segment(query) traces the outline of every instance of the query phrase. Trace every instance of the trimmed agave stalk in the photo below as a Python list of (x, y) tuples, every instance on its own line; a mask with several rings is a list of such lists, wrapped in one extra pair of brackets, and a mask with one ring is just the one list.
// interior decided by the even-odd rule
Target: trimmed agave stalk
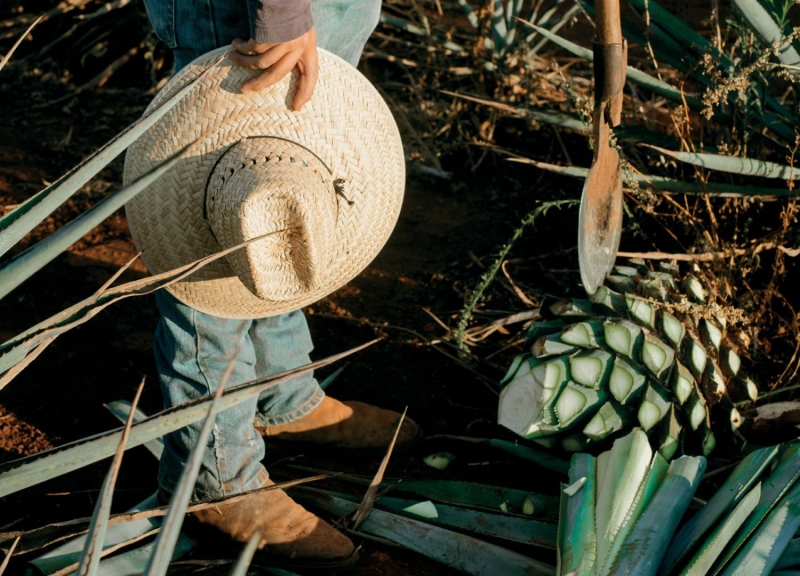
[(534, 322), (528, 332), (528, 342), (533, 343), (522, 365), (518, 357), (504, 382), (499, 409), (499, 422), (524, 437), (541, 441), (550, 446), (575, 451), (623, 432), (638, 424), (649, 436), (653, 449), (670, 459), (682, 451), (708, 455), (717, 441), (712, 425), (723, 424), (725, 435), (737, 430), (742, 421), (734, 402), (757, 397), (757, 385), (745, 375), (735, 342), (726, 338), (726, 313), (687, 312), (687, 299), (693, 307), (711, 304), (709, 294), (694, 275), (680, 279), (676, 264), (661, 264), (658, 270), (649, 270), (643, 262), (633, 262), (627, 266), (615, 266), (609, 285), (622, 289), (622, 293), (604, 285), (589, 299), (563, 299), (543, 304), (545, 319)]

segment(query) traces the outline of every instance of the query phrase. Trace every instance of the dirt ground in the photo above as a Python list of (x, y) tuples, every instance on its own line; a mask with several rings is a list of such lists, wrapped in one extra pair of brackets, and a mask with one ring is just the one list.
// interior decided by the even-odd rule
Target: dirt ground
[[(475, 283), (484, 261), (509, 237), (515, 225), (536, 200), (534, 191), (524, 188), (524, 179), (535, 176), (529, 168), (512, 169), (513, 174), (497, 177), (491, 161), (471, 188), (462, 182), (410, 176), (399, 225), (387, 245), (366, 271), (348, 285), (306, 310), (316, 345), (315, 357), (321, 358), (378, 337), (384, 340), (355, 357), (329, 391), (338, 399), (356, 399), (407, 412), (427, 433), (509, 437), (494, 424), (497, 396), (489, 382), (502, 376), (501, 368), (514, 351), (498, 358), (497, 371), (482, 367), (478, 376), (425, 343), (445, 333), (427, 311), (451, 325), (463, 302), (464, 285)], [(149, 413), (159, 410), (160, 399), (151, 350), (152, 336), (158, 317), (152, 296), (120, 301), (88, 323), (62, 337), (0, 394), (0, 463), (118, 426), (102, 405), (115, 399), (131, 399), (143, 375), (147, 379), (142, 406)], [(51, 182), (141, 113), (149, 97), (133, 90), (126, 94), (83, 94), (78, 106), (48, 108), (34, 115), (5, 117), (0, 131), (0, 206), (11, 206)], [(112, 217), (0, 303), (0, 340), (6, 339), (93, 292), (136, 253), (122, 211)], [(0, 530), (19, 529), (89, 515), (108, 464), (103, 462), (5, 498), (0, 509)], [(497, 483), (500, 478), (510, 486), (546, 492), (557, 489), (557, 482), (536, 469), (473, 450), (463, 455), (456, 446), (448, 448), (459, 456), (450, 469), (440, 473), (423, 465), (420, 458), (433, 450), (423, 443), (413, 455), (393, 458), (386, 477), (443, 478)], [(359, 574), (450, 574), (449, 570), (412, 553), (364, 541)], [(156, 487), (156, 462), (142, 447), (129, 451), (123, 464), (114, 507), (121, 512), (151, 494)], [(120, 159), (31, 235), (27, 244), (46, 235), (120, 183)], [(266, 465), (276, 480), (303, 475), (285, 464), (289, 462), (325, 469), (373, 474), (378, 462), (344, 463), (322, 457), (268, 452)], [(574, 230), (576, 211), (552, 216)], [(137, 263), (121, 281), (143, 277), (145, 269)], [(25, 557), (12, 561), (12, 574), (22, 570)], [(550, 238), (540, 244), (552, 253), (560, 251)]]

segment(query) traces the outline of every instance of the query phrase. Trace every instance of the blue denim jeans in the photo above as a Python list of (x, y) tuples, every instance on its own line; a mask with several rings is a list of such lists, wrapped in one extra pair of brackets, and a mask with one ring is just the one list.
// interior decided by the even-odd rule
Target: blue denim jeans
[[(237, 358), (226, 387), (273, 375), (309, 363), (312, 344), (305, 317), (301, 311), (263, 319), (235, 320), (212, 316), (188, 307), (163, 290), (155, 295), (161, 318), (154, 337), (156, 362), (166, 409), (215, 391), (231, 358)], [(315, 410), (325, 395), (311, 373), (280, 384), (248, 402), (219, 414), (206, 448), (193, 499), (208, 499), (234, 494), (259, 487), (269, 477), (263, 465), (264, 442), (253, 426), (276, 425), (295, 420)], [(156, 34), (173, 49), (177, 71), (205, 52), (229, 44), (234, 37), (249, 39), (259, 0), (145, 0), (147, 11)], [(380, 0), (311, 0), (318, 46), (336, 54), (355, 66), (369, 36), (377, 24), (380, 11)], [(173, 491), (203, 423), (195, 423), (167, 436), (159, 470), (159, 483), (165, 490)]]

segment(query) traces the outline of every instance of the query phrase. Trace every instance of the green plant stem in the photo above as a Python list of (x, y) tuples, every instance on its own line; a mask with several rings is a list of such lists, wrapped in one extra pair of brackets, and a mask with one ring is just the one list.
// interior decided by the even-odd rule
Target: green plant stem
[(481, 300), (486, 290), (496, 276), (503, 262), (513, 246), (528, 226), (533, 224), (538, 216), (545, 213), (552, 207), (573, 206), (580, 202), (576, 199), (545, 202), (523, 218), (519, 226), (514, 232), (509, 240), (502, 248), (497, 258), (482, 276), (477, 286), (470, 294), (461, 313), (454, 332), (454, 339), (459, 351), (459, 355), (463, 357), (469, 355), (468, 348), (464, 342), (465, 332), (474, 310)]

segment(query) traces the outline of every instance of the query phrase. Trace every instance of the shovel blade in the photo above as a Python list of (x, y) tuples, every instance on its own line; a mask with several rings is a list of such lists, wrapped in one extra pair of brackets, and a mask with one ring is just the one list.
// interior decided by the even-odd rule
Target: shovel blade
[(609, 146), (606, 139), (605, 143), (599, 143), (600, 148), (596, 158), (591, 167), (583, 189), (579, 213), (578, 246), (579, 263), (582, 282), (586, 291), (590, 295), (594, 294), (603, 283), (614, 264), (620, 242), (622, 226), (622, 184), (620, 160), (617, 150)]

